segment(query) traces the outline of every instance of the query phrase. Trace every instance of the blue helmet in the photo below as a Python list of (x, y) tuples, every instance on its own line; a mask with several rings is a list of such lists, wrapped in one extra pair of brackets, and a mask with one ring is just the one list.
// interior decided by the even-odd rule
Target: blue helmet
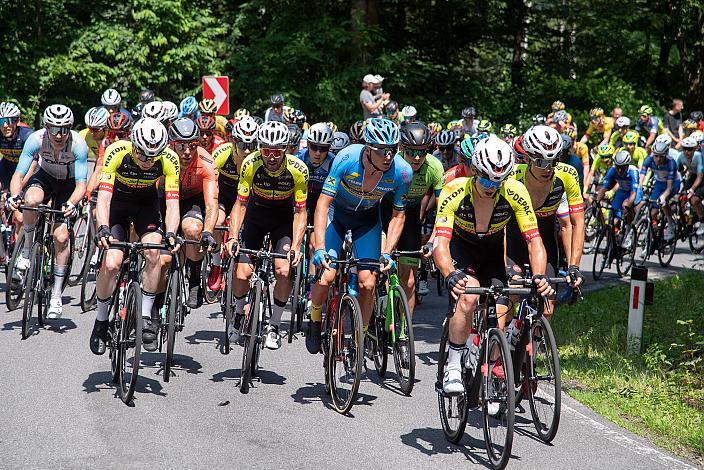
[(366, 122), (364, 133), (364, 139), (367, 145), (372, 145), (393, 146), (398, 145), (400, 138), (400, 134), (398, 126), (393, 122), (384, 118), (369, 118)]
[(180, 106), (180, 117), (182, 117), (194, 114), (198, 109), (198, 104), (194, 96), (188, 96), (181, 101)]

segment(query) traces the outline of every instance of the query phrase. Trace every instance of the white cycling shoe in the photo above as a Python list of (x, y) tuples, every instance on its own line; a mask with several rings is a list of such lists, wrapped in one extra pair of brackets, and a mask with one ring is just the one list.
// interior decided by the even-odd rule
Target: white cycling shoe
[(443, 390), (446, 394), (453, 395), (458, 395), (464, 392), (464, 385), (462, 379), (462, 374), (460, 369), (454, 369), (456, 368), (448, 369), (446, 368), (443, 378)]
[(61, 318), (62, 314), (62, 298), (50, 298), (49, 308), (47, 314), (47, 319), (55, 320)]
[(26, 258), (20, 254), (20, 255), (17, 259), (13, 273), (13, 280), (18, 282), (22, 282), (26, 273), (30, 266), (30, 262), (29, 258)]
[(266, 331), (265, 342), (265, 346), (267, 349), (276, 350), (281, 347), (281, 337), (278, 331), (278, 327), (269, 325)]

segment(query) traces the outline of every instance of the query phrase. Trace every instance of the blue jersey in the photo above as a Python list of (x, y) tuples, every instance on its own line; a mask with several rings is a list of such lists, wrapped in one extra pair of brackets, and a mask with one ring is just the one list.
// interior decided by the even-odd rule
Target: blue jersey
[(578, 156), (571, 152), (568, 157), (564, 163), (573, 167), (577, 171), (580, 187), (583, 187), (584, 175), (584, 168), (583, 164), (581, 160)]
[(308, 189), (308, 193), (318, 194), (322, 192), (323, 186), (329, 174), (335, 155), (330, 152), (328, 152), (327, 156), (319, 166), (314, 166), (310, 159), (308, 149), (303, 149), (294, 154), (294, 155), (306, 164), (309, 170)]
[(653, 155), (649, 155), (644, 161), (641, 167), (641, 175), (646, 175), (648, 168), (653, 172), (656, 182), (679, 181), (680, 177), (679, 173), (677, 170), (677, 164), (675, 160), (668, 155), (662, 165), (656, 165), (654, 159)]
[(639, 133), (644, 130), (651, 134), (653, 133), (657, 134), (661, 125), (658, 117), (654, 116), (650, 116), (648, 120), (644, 122), (639, 119), (638, 120), (635, 126), (635, 130)]
[(33, 160), (37, 158), (39, 167), (52, 177), (59, 180), (75, 179), (76, 182), (86, 182), (88, 170), (87, 160), (88, 152), (88, 147), (84, 139), (76, 131), (70, 131), (70, 135), (66, 143), (56, 156), (46, 129), (41, 129), (31, 134), (23, 147), (17, 169), (23, 176), (27, 174)]
[(412, 170), (410, 166), (399, 154), (395, 155), (390, 167), (383, 175), (375, 187), (369, 192), (363, 192), (364, 168), (362, 162), (362, 156), (365, 150), (365, 146), (361, 144), (352, 144), (339, 152), (335, 158), (329, 174), (323, 186), (322, 194), (333, 197), (335, 207), (339, 207), (353, 211), (371, 209), (378, 206), (382, 198), (386, 193), (393, 192), (393, 205), (395, 210), (404, 211), (404, 197), (408, 190), (412, 176)]
[(637, 167), (629, 164), (627, 173), (620, 174), (616, 167), (612, 166), (607, 172), (604, 179), (604, 186), (607, 190), (612, 188), (617, 183), (618, 183), (620, 191), (631, 192), (637, 192), (640, 186), (640, 182), (639, 173)]
[(695, 151), (691, 161), (688, 160), (684, 152), (680, 152), (680, 153), (677, 159), (678, 169), (684, 172), (685, 170), (691, 176), (696, 176), (697, 174), (704, 173), (704, 160), (700, 151)]
[(2, 160), (6, 160), (16, 166), (25, 143), (30, 136), (35, 131), (28, 127), (18, 125), (14, 137), (10, 139), (6, 139), (3, 134), (0, 133), (0, 156)]

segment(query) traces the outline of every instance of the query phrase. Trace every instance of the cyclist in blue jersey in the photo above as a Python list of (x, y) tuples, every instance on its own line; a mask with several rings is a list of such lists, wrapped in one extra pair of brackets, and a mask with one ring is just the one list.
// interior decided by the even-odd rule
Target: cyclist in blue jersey
[(631, 156), (628, 151), (622, 150), (617, 152), (614, 158), (614, 165), (607, 172), (604, 178), (604, 182), (597, 195), (597, 201), (602, 200), (606, 192), (618, 184), (618, 188), (612, 200), (612, 209), (614, 209), (616, 216), (621, 217), (621, 211), (624, 210), (624, 222), (629, 223), (633, 213), (633, 209), (640, 201), (642, 197), (642, 192), (638, 168), (631, 164)]
[(648, 105), (643, 105), (639, 111), (639, 118), (635, 126), (635, 129), (640, 135), (642, 131), (647, 132), (648, 136), (644, 147), (649, 148), (655, 139), (657, 135), (663, 131), (663, 126), (658, 117), (654, 116), (652, 107)]
[(0, 190), (9, 190), (10, 181), (19, 161), (19, 156), (26, 141), (33, 132), (31, 128), (19, 125), (21, 114), (20, 110), (17, 105), (11, 102), (2, 102), (0, 105)]
[(677, 169), (677, 163), (669, 154), (670, 146), (665, 140), (656, 140), (652, 148), (652, 154), (645, 159), (642, 165), (641, 170), (640, 185), (642, 186), (648, 169), (652, 171), (655, 182), (649, 201), (653, 210), (653, 218), (657, 213), (657, 207), (660, 206), (667, 217), (667, 224), (664, 235), (664, 238), (669, 242), (674, 236), (674, 222), (667, 201), (680, 190), (680, 175)]
[[(61, 105), (50, 105), (43, 114), (44, 128), (33, 133), (24, 145), (17, 167), (10, 184), (11, 195), (7, 203), (10, 209), (15, 210), (19, 209), (22, 187), (22, 183), (36, 157), (38, 167), (27, 183), (23, 198), (25, 206), (36, 207), (51, 200), (54, 209), (62, 208), (65, 218), (77, 215), (77, 205), (85, 195), (88, 169), (87, 160), (88, 148), (84, 139), (77, 132), (70, 130), (74, 120), (72, 111), (68, 107)], [(62, 313), (62, 291), (64, 278), (67, 273), (69, 232), (65, 220), (55, 225), (53, 234), (56, 253), (54, 272), (54, 281), (49, 308), (47, 314), (50, 319), (60, 318)], [(30, 264), (29, 255), (33, 242), (37, 213), (28, 210), (24, 218), (24, 228), (25, 234), (24, 245), (16, 265), (18, 276), (23, 276)]]
[[(335, 270), (325, 257), (336, 259), (340, 253), (347, 230), (352, 230), (354, 256), (363, 261), (385, 261), (389, 269), (391, 261), (390, 252), (395, 248), (404, 225), (404, 201), (412, 176), (412, 168), (397, 151), (400, 138), (398, 126), (386, 118), (371, 118), (366, 121), (364, 136), (365, 144), (354, 144), (345, 148), (336, 156), (317, 203), (314, 220), (316, 249), (313, 259), (314, 265), (328, 268), (319, 282), (314, 286), (312, 292), (312, 310), (305, 345), (311, 354), (319, 353), (323, 302), (327, 297), (329, 287), (335, 277)], [(358, 270), (359, 301), (365, 330), (371, 316), (376, 276), (373, 266), (360, 264)], [(389, 225), (383, 255), (381, 249), (381, 226), (379, 206), (382, 198), (387, 192), (393, 192), (394, 211)]]

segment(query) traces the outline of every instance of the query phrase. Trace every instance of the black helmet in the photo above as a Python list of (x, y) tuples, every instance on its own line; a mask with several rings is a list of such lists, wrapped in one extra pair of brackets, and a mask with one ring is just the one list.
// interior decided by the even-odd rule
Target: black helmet
[(533, 124), (536, 125), (545, 125), (546, 123), (546, 117), (542, 114), (536, 114), (533, 118)]
[(388, 114), (392, 114), (399, 110), (398, 109), (399, 105), (396, 101), (390, 101), (386, 104), (385, 108), (385, 112)]
[(272, 105), (279, 105), (284, 103), (284, 97), (280, 94), (275, 94), (271, 96), (270, 101)]
[(132, 108), (131, 112), (133, 120), (135, 121), (139, 120), (142, 116), (142, 111), (144, 107), (144, 103), (143, 102), (139, 102)]
[(694, 111), (692, 112), (691, 112), (689, 117), (696, 122), (700, 121), (704, 119), (704, 113), (701, 112), (703, 111)]
[(148, 89), (142, 89), (139, 95), (139, 99), (140, 103), (145, 104), (154, 100), (154, 93), (152, 90)]
[(289, 124), (288, 127), (289, 136), (288, 141), (288, 146), (292, 146), (297, 147), (299, 146), (301, 140), (302, 134), (301, 130), (298, 125), (294, 124)]
[(171, 140), (175, 142), (184, 141), (188, 142), (189, 141), (197, 140), (200, 136), (199, 128), (193, 120), (184, 117), (174, 120), (169, 129), (169, 136)]
[(464, 108), (462, 112), (462, 117), (466, 119), (476, 117), (476, 112), (474, 107), (470, 106), (465, 108)]
[(401, 127), (400, 132), (401, 143), (406, 146), (415, 147), (427, 147), (431, 142), (430, 132), (427, 126), (423, 122), (418, 121), (414, 122), (411, 122)]

